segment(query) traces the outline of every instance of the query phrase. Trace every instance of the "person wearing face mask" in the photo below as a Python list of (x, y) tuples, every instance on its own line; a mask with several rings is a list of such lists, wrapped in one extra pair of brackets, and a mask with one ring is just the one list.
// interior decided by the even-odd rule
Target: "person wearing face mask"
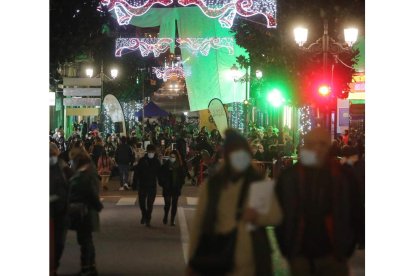
[(173, 226), (175, 225), (175, 218), (177, 211), (177, 206), (182, 187), (185, 181), (185, 169), (182, 162), (180, 155), (177, 150), (173, 150), (170, 155), (169, 159), (165, 162), (163, 164), (160, 171), (159, 183), (163, 190), (163, 195), (165, 204), (164, 209), (164, 213), (163, 224), (167, 224), (170, 210), (171, 209), (170, 225)]
[(57, 134), (56, 143), (60, 152), (64, 152), (66, 149), (65, 140), (62, 132), (60, 131), (58, 131)]
[(154, 203), (157, 191), (157, 182), (160, 172), (161, 164), (158, 158), (155, 153), (156, 149), (154, 145), (150, 144), (147, 147), (147, 153), (144, 157), (139, 160), (138, 165), (134, 169), (134, 177), (136, 177), (138, 192), (138, 196), (139, 204), (141, 211), (142, 215), (141, 220), (141, 224), (146, 224), (147, 227), (150, 227), (151, 217)]
[(70, 190), (68, 180), (73, 174), (73, 172), (64, 161), (58, 158), (59, 154), (59, 150), (55, 143), (50, 143), (50, 171), (49, 169), (50, 176), (49, 181), (50, 189), (49, 187), (50, 195), (50, 236), (49, 234), (50, 240), (50, 275), (56, 275), (56, 272), (59, 266), (59, 262), (63, 252), (66, 237), (68, 220), (67, 214), (68, 210), (68, 203)]
[(358, 234), (361, 228), (358, 224), (364, 223), (361, 219), (363, 212), (361, 201), (358, 196), (357, 182), (345, 172), (340, 164), (332, 159), (330, 152), (330, 135), (327, 130), (320, 128), (315, 128), (305, 135), (304, 143), (299, 152), (299, 162), (283, 171), (277, 180), (276, 191), (284, 214), (284, 218), (281, 225), (276, 228), (276, 234), (281, 252), (289, 262), (291, 275), (329, 275), (342, 276), (349, 275), (348, 260), (354, 251)]
[[(259, 214), (254, 210), (247, 207), (247, 197), (249, 185), (264, 178), (251, 166), (252, 154), (248, 142), (237, 130), (229, 129), (225, 133), (225, 137), (223, 149), (224, 157), (224, 162), (217, 172), (207, 180), (204, 184), (200, 186), (199, 199), (190, 234), (189, 259), (186, 275), (236, 275), (240, 276), (273, 275), (270, 249), (264, 227), (268, 225), (275, 225), (281, 220), (281, 213), (276, 200), (276, 196), (272, 197), (271, 206), (267, 214)], [(223, 240), (224, 236), (230, 250), (219, 249), (219, 245), (210, 253), (209, 257), (219, 256), (220, 259), (225, 259), (224, 267), (218, 264), (221, 260), (216, 260), (214, 265), (206, 265), (201, 259), (205, 248), (210, 246), (210, 240)], [(257, 228), (257, 233), (263, 234), (259, 236), (248, 230), (247, 224), (254, 224)], [(261, 241), (267, 242), (257, 251), (257, 237), (261, 237)], [(224, 258), (220, 255), (224, 251), (228, 252)], [(218, 237), (212, 239), (208, 237)]]

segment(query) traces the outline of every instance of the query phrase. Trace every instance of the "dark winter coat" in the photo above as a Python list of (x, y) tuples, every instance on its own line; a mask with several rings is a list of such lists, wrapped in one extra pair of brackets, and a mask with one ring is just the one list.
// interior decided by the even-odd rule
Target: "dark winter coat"
[(181, 156), (182, 160), (184, 160), (186, 159), (187, 143), (184, 138), (179, 138), (178, 140), (177, 138), (176, 145), (177, 149)]
[(57, 164), (50, 166), (50, 176), (49, 180), (50, 190), (50, 218), (63, 217), (67, 215), (69, 199), (70, 188), (69, 183), (69, 179), (73, 173), (69, 167), (60, 159)]
[(154, 191), (156, 192), (156, 188), (157, 182), (159, 176), (161, 165), (159, 160), (156, 155), (151, 160), (148, 156), (148, 154), (144, 154), (146, 155), (140, 159), (137, 166), (134, 167), (134, 177), (138, 183), (138, 190), (142, 189)]
[(101, 145), (94, 145), (92, 151), (92, 153), (91, 153), (93, 161), (94, 161), (95, 167), (97, 167), (97, 165), (99, 158), (102, 154), (103, 150), (104, 152), (104, 147)]
[[(90, 231), (99, 231), (99, 213), (103, 208), (99, 195), (99, 190), (100, 180), (95, 168), (92, 166), (86, 170), (82, 171), (77, 171), (74, 176), (70, 179), (70, 183), (71, 193), (69, 201), (71, 203), (84, 203), (88, 208), (87, 216), (80, 228)], [(76, 230), (72, 226), (71, 229)]]
[[(276, 228), (276, 233), (281, 252), (286, 258), (291, 259), (300, 256), (312, 258), (321, 257), (332, 254), (339, 259), (345, 259), (350, 257), (354, 250), (359, 227), (357, 223), (362, 221), (358, 218), (363, 212), (358, 200), (357, 185), (354, 180), (349, 178), (340, 165), (333, 163), (318, 171), (307, 168), (298, 163), (282, 172), (278, 180), (276, 188), (278, 198), (284, 214), (284, 218), (281, 225)], [(313, 177), (318, 180), (312, 182)], [(318, 238), (317, 242), (314, 237)]]
[(115, 160), (117, 164), (122, 165), (128, 165), (134, 162), (135, 158), (134, 154), (130, 146), (126, 144), (120, 144), (116, 151), (115, 156)]
[(171, 163), (170, 161), (166, 161), (162, 166), (160, 172), (159, 183), (163, 190), (163, 196), (180, 196), (182, 187), (185, 181), (185, 172), (184, 168), (177, 163)]

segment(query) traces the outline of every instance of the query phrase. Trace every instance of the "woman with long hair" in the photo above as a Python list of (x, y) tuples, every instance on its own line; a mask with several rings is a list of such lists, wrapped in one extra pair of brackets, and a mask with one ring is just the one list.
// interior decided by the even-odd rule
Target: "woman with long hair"
[(98, 173), (101, 178), (102, 189), (105, 191), (109, 190), (108, 189), (108, 184), (112, 169), (113, 163), (112, 164), (112, 159), (107, 155), (106, 150), (103, 150), (100, 157), (99, 158), (97, 163), (98, 167)]
[(161, 168), (159, 182), (163, 190), (163, 195), (165, 204), (164, 209), (164, 214), (163, 223), (167, 225), (169, 213), (171, 207), (170, 225), (173, 226), (175, 225), (175, 218), (177, 211), (178, 200), (181, 193), (182, 186), (184, 185), (185, 179), (185, 168), (182, 161), (179, 152), (176, 150), (174, 150), (170, 153), (168, 161), (164, 162)]

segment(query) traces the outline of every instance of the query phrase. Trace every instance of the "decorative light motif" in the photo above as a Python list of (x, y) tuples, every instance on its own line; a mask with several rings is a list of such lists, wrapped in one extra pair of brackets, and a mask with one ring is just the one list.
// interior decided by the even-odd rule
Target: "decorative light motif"
[(153, 67), (153, 72), (156, 76), (159, 79), (163, 79), (163, 81), (166, 81), (174, 77), (179, 78), (184, 78), (186, 75), (182, 67), (181, 66), (178, 66), (174, 67)]
[(211, 48), (215, 49), (224, 48), (228, 49), (229, 54), (232, 55), (234, 54), (234, 38), (230, 37), (224, 37), (220, 38), (214, 37), (216, 38), (179, 38), (175, 41), (180, 44), (180, 48), (188, 48), (195, 56), (199, 52), (206, 57), (209, 53)]
[(103, 135), (104, 138), (107, 134), (110, 134), (115, 133), (115, 124), (112, 122), (111, 117), (108, 112), (106, 108), (103, 108), (103, 131), (101, 132), (105, 133)]
[(300, 140), (300, 144), (302, 145), (304, 144), (304, 140), (303, 137), (310, 131), (312, 127), (311, 108), (310, 106), (304, 106), (299, 109), (300, 115), (300, 120), (299, 129), (301, 136)]
[(127, 102), (122, 102), (120, 103), (124, 114), (125, 120), (128, 126), (130, 131), (134, 129), (135, 129), (137, 122), (137, 118), (135, 115), (135, 113), (142, 109), (142, 102), (134, 101), (131, 101)]
[(219, 18), (220, 25), (224, 28), (231, 28), (233, 24), (234, 19), (237, 14), (243, 17), (250, 17), (259, 14), (264, 15), (267, 21), (267, 28), (276, 28), (276, 0), (178, 0), (178, 3), (183, 6), (196, 5), (200, 8), (205, 15), (211, 18)]
[(119, 25), (128, 25), (133, 16), (140, 16), (146, 13), (152, 6), (156, 4), (160, 4), (164, 6), (167, 6), (173, 3), (173, 0), (101, 0), (102, 6), (107, 6), (109, 12), (110, 11), (114, 10), (118, 21)]
[(230, 105), (232, 105), (231, 118), (231, 127), (235, 129), (240, 129), (238, 130), (243, 131), (245, 127), (245, 124), (243, 104), (242, 102), (234, 102)]
[(124, 50), (134, 51), (138, 49), (140, 50), (142, 56), (147, 56), (151, 53), (153, 53), (155, 57), (159, 57), (160, 54), (166, 52), (170, 49), (170, 45), (174, 40), (170, 38), (116, 38), (116, 44), (115, 57), (121, 57)]

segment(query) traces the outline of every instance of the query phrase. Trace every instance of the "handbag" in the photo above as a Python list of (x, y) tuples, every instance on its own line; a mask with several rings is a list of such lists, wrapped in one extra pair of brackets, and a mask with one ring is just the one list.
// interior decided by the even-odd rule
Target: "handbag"
[(89, 211), (87, 204), (79, 202), (74, 202), (76, 203), (70, 203), (69, 205), (68, 212), (70, 223), (70, 229), (75, 230), (77, 230), (84, 224), (86, 216), (88, 215)]
[[(203, 233), (200, 238), (196, 251), (189, 263), (190, 267), (196, 272), (201, 275), (213, 275), (215, 276), (224, 275), (232, 271), (234, 267), (234, 257), (237, 238), (237, 225), (233, 230), (225, 234), (209, 233)], [(246, 180), (243, 184), (241, 192), (239, 197), (236, 215), (236, 223), (240, 220), (242, 212), (242, 207), (247, 191), (248, 183)], [(216, 222), (208, 222), (213, 224)]]

